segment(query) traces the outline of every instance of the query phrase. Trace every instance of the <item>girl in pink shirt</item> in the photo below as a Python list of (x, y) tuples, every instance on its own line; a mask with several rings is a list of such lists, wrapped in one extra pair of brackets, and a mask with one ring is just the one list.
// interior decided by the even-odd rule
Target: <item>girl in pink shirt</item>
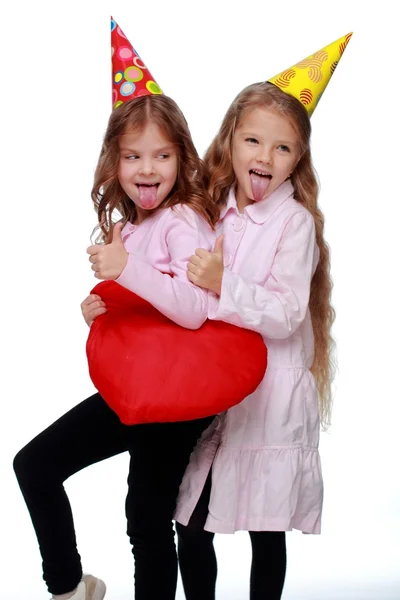
[(323, 236), (324, 220), (317, 203), (317, 184), (312, 165), (310, 149), (310, 119), (303, 105), (295, 98), (269, 83), (250, 85), (238, 95), (227, 112), (219, 132), (206, 153), (205, 161), (212, 174), (209, 189), (220, 210), (219, 237), (216, 252), (200, 249), (191, 257), (187, 273), (193, 283), (210, 291), (209, 318), (222, 320), (260, 333), (268, 347), (269, 364), (263, 381), (254, 393), (215, 421), (203, 436), (193, 455), (182, 484), (176, 512), (180, 566), (187, 600), (214, 600), (217, 569), (213, 541), (214, 533), (233, 533), (239, 530), (249, 530), (253, 552), (250, 589), (250, 600), (281, 599), (286, 567), (285, 532), (294, 528), (306, 533), (320, 534), (323, 486), (318, 448), (320, 423), (328, 424), (331, 404), (330, 386), (332, 371), (330, 330), (334, 315), (330, 302), (329, 252)]
[[(101, 239), (109, 243), (91, 246), (88, 251), (96, 278), (115, 280), (153, 304), (159, 311), (183, 327), (197, 329), (206, 321), (208, 305), (207, 291), (191, 283), (186, 272), (189, 258), (198, 247), (213, 248), (215, 235), (213, 229), (219, 212), (204, 188), (205, 168), (196, 152), (185, 119), (176, 104), (166, 96), (147, 95), (124, 103), (111, 115), (96, 172), (92, 195), (98, 215)], [(191, 453), (200, 435), (212, 423), (213, 417), (185, 422), (125, 426), (97, 393), (63, 416), (34, 439), (15, 456), (14, 468), (36, 532), (43, 561), (43, 576), (54, 599), (101, 600), (106, 592), (104, 582), (92, 576), (83, 576), (80, 558), (77, 549), (71, 508), (63, 486), (64, 481), (79, 470), (97, 462), (126, 451), (131, 455), (126, 505), (127, 527), (135, 560), (135, 599), (171, 600), (175, 598), (177, 563), (172, 520), (180, 483)], [(89, 296), (82, 304), (82, 312), (88, 325), (107, 309), (100, 298)], [(112, 227), (112, 216), (117, 209), (123, 221)]]

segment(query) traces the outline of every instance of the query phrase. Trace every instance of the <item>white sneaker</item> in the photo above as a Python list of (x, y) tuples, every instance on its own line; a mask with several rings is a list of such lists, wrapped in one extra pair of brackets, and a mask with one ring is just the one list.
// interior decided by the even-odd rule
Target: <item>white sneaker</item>
[(105, 583), (101, 580), (91, 575), (84, 575), (75, 592), (70, 598), (70, 600), (103, 600), (106, 592), (106, 587)]

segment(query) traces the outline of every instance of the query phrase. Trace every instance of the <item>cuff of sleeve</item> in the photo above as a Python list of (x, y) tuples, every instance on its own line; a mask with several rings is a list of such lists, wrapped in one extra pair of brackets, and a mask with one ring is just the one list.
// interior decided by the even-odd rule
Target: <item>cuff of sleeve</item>
[(136, 277), (134, 272), (140, 259), (134, 258), (133, 254), (129, 253), (127, 262), (125, 267), (119, 277), (115, 281), (122, 286), (133, 291), (134, 286)]

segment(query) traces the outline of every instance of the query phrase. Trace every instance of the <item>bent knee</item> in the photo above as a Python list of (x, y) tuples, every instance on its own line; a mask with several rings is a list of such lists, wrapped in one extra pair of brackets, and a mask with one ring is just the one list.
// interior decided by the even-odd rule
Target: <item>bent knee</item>
[(13, 460), (13, 468), (16, 475), (19, 480), (26, 470), (29, 459), (29, 453), (28, 446), (23, 447), (15, 456)]
[(48, 463), (39, 448), (36, 447), (35, 440), (32, 440), (16, 454), (13, 460), (13, 465), (14, 471), (19, 482), (29, 483), (31, 481), (35, 481), (46, 476), (46, 464)]

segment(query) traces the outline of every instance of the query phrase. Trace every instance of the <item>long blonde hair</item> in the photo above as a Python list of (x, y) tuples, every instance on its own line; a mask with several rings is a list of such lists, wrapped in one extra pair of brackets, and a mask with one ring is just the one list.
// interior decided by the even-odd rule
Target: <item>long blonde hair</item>
[(126, 133), (142, 131), (149, 122), (155, 123), (177, 150), (178, 158), (178, 172), (176, 182), (168, 196), (160, 206), (148, 213), (153, 212), (185, 202), (212, 226), (218, 221), (218, 208), (213, 202), (207, 190), (208, 178), (208, 170), (196, 151), (186, 120), (175, 102), (165, 95), (148, 95), (133, 99), (123, 104), (112, 113), (109, 120), (95, 174), (91, 195), (98, 218), (98, 228), (100, 232), (97, 241), (110, 241), (111, 236), (113, 211), (117, 211), (122, 217), (124, 223), (128, 221), (133, 222), (136, 217), (136, 208), (134, 203), (123, 190), (118, 179), (118, 169), (120, 153), (119, 146), (119, 138)]
[(295, 98), (269, 83), (264, 82), (250, 85), (237, 96), (226, 113), (218, 133), (206, 152), (204, 159), (210, 173), (209, 192), (220, 209), (226, 202), (230, 187), (236, 184), (236, 179), (232, 164), (232, 142), (235, 128), (239, 126), (240, 120), (253, 109), (258, 107), (271, 108), (288, 118), (298, 133), (301, 157), (290, 177), (294, 188), (294, 198), (306, 208), (314, 218), (316, 231), (316, 240), (320, 253), (319, 263), (312, 279), (309, 304), (315, 341), (315, 353), (311, 370), (315, 377), (318, 391), (321, 423), (325, 429), (330, 425), (332, 400), (331, 385), (335, 373), (334, 346), (331, 330), (335, 315), (331, 302), (332, 281), (330, 275), (330, 265), (329, 248), (324, 239), (324, 218), (317, 201), (318, 193), (318, 185), (311, 158), (310, 147), (311, 125), (307, 112), (302, 104)]

